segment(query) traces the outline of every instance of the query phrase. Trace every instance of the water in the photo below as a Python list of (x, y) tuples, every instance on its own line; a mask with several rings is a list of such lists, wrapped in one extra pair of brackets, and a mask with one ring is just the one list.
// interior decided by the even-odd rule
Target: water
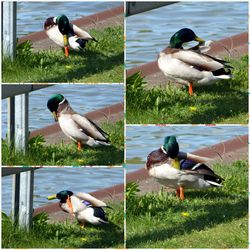
[(44, 21), (49, 17), (64, 14), (68, 16), (69, 20), (73, 20), (94, 14), (98, 12), (107, 10), (123, 5), (123, 2), (106, 2), (102, 1), (96, 2), (68, 2), (17, 2), (17, 36), (20, 37), (29, 34), (33, 32), (37, 32), (43, 30)]
[(185, 27), (190, 28), (200, 37), (206, 40), (217, 40), (247, 31), (248, 29), (248, 2), (203, 2), (196, 1), (192, 2), (181, 2), (162, 7), (157, 9), (139, 14), (126, 18), (127, 33), (126, 36), (126, 62), (128, 69), (148, 62), (155, 61), (160, 51), (167, 47), (171, 36), (180, 29)]
[[(79, 192), (90, 192), (94, 191), (115, 185), (123, 183), (123, 172), (124, 172), (123, 168), (75, 168), (77, 167), (69, 168), (54, 168), (43, 168), (35, 171), (34, 188), (34, 208), (58, 201), (59, 200), (53, 200), (51, 201), (47, 200), (47, 196), (52, 195), (62, 190), (68, 189), (76, 193)], [(11, 209), (12, 181), (12, 176), (7, 176), (2, 178), (2, 209), (5, 213), (9, 214)]]
[[(31, 92), (29, 100), (30, 101), (29, 110), (29, 129), (30, 131), (50, 125), (54, 123), (54, 119), (50, 112), (47, 108), (47, 102), (51, 95), (59, 93), (63, 94), (67, 99), (74, 110), (79, 113), (82, 114), (105, 107), (116, 103), (123, 102), (124, 96), (124, 89), (122, 84), (94, 84), (96, 85), (88, 84), (83, 85), (75, 84), (60, 84), (39, 90)], [(2, 137), (5, 138), (7, 131), (7, 101), (5, 98), (2, 102)]]
[(165, 137), (169, 135), (173, 135), (177, 136), (178, 143), (181, 151), (190, 152), (200, 148), (213, 145), (230, 139), (238, 136), (248, 134), (248, 126), (215, 126), (211, 127), (205, 126), (159, 126), (127, 126), (126, 131), (126, 163), (130, 165), (127, 166), (127, 171), (130, 172), (138, 169), (144, 167), (146, 159), (148, 154), (154, 150), (158, 149), (163, 143)]

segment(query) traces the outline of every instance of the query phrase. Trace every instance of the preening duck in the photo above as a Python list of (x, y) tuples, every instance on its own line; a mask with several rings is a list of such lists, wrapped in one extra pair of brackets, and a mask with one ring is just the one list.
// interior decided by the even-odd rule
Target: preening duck
[(145, 168), (147, 169), (149, 175), (153, 177), (161, 184), (168, 187), (176, 189), (176, 195), (182, 200), (184, 200), (184, 189), (201, 189), (213, 187), (221, 187), (222, 185), (223, 178), (214, 173), (215, 172), (203, 163), (211, 160), (208, 158), (179, 151), (179, 146), (176, 140), (176, 136), (167, 136), (162, 147), (152, 152), (148, 155), (146, 164)]
[(45, 21), (44, 25), (44, 29), (49, 38), (53, 41), (60, 46), (65, 48), (65, 55), (68, 56), (68, 46), (72, 49), (76, 51), (82, 50), (85, 46), (87, 42), (91, 40), (96, 41), (98, 41), (87, 32), (81, 29), (77, 26), (69, 22), (69, 19), (64, 15), (59, 15), (61, 16), (54, 17), (50, 17)]
[(67, 190), (64, 190), (54, 195), (48, 197), (49, 200), (56, 199), (56, 198), (60, 200), (60, 206), (62, 210), (72, 215), (76, 218), (80, 225), (84, 227), (87, 223), (94, 225), (107, 224), (108, 222), (105, 212), (102, 207), (109, 207), (104, 202), (96, 198), (89, 194), (80, 192), (76, 195), (71, 191)]
[[(229, 79), (232, 77), (231, 72), (232, 67), (229, 64), (229, 62), (216, 58), (206, 54), (202, 53), (207, 50), (206, 45), (204, 49), (205, 41), (197, 36), (192, 30), (187, 28), (183, 28), (177, 32), (171, 37), (170, 41), (170, 45), (159, 54), (158, 61), (158, 65), (160, 69), (165, 75), (168, 79), (181, 84), (188, 85), (189, 87), (189, 94), (192, 95), (193, 93), (193, 86), (206, 85), (211, 84), (221, 79)], [(183, 44), (192, 41), (197, 41), (200, 43), (196, 46), (190, 49), (183, 49)]]
[(81, 150), (83, 144), (86, 144), (92, 147), (101, 146), (99, 145), (110, 146), (109, 141), (108, 134), (99, 127), (99, 126), (89, 119), (75, 112), (71, 107), (69, 103), (65, 97), (60, 94), (53, 95), (48, 101), (47, 106), (52, 113), (54, 117), (55, 121), (58, 121), (61, 128), (65, 135), (78, 144), (78, 150)]

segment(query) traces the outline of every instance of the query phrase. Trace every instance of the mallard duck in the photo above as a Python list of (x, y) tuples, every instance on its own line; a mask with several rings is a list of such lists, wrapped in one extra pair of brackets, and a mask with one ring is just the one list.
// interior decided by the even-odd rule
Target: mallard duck
[(68, 18), (64, 15), (59, 15), (61, 16), (54, 17), (50, 17), (45, 21), (44, 25), (44, 29), (49, 38), (53, 41), (60, 46), (65, 48), (65, 55), (68, 56), (68, 46), (72, 49), (76, 51), (82, 50), (85, 46), (88, 41), (92, 40), (97, 42), (98, 41), (87, 32), (81, 29), (77, 26), (69, 22)]
[[(205, 50), (201, 48), (204, 45), (205, 41), (197, 36), (191, 29), (184, 28), (180, 30), (173, 35), (170, 40), (170, 45), (159, 54), (158, 61), (158, 65), (160, 69), (165, 75), (168, 79), (189, 86), (189, 94), (193, 96), (193, 86), (204, 85), (211, 84), (221, 79), (229, 79), (232, 77), (229, 62), (210, 56), (200, 52)], [(192, 48), (186, 50), (182, 48), (183, 43), (189, 42), (191, 41), (198, 41), (199, 45)]]
[(182, 200), (184, 200), (184, 189), (200, 189), (214, 187), (218, 187), (222, 186), (223, 177), (222, 178), (216, 174), (207, 165), (203, 164), (211, 159), (179, 151), (179, 147), (175, 136), (169, 136), (165, 138), (163, 146), (157, 150), (153, 151), (148, 155), (146, 164), (145, 168), (146, 168), (150, 176), (154, 177), (159, 183), (165, 186), (176, 189), (176, 195)]
[(60, 206), (62, 210), (74, 216), (82, 227), (83, 227), (88, 223), (94, 225), (107, 224), (108, 222), (105, 212), (102, 207), (109, 207), (102, 201), (101, 201), (89, 194), (80, 192), (76, 195), (71, 191), (67, 190), (64, 190), (54, 195), (48, 197), (49, 200), (56, 199), (56, 198), (60, 200)]
[(99, 145), (109, 146), (108, 134), (102, 130), (99, 126), (89, 119), (75, 112), (71, 107), (67, 99), (63, 95), (59, 94), (55, 94), (48, 100), (47, 105), (48, 108), (52, 113), (56, 122), (58, 121), (61, 128), (65, 135), (78, 144), (78, 150), (81, 150), (83, 144), (86, 144), (92, 147), (101, 146)]

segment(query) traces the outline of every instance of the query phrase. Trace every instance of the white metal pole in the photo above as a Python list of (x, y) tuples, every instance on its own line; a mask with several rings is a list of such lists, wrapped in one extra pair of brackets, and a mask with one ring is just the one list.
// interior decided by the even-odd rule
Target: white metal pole
[(28, 93), (24, 93), (26, 94), (19, 95), (15, 97), (15, 149), (21, 151), (26, 152), (28, 144), (28, 126), (29, 128), (28, 119), (28, 112), (29, 100)]
[(17, 2), (5, 1), (3, 3), (2, 25), (3, 53), (4, 56), (9, 57), (12, 59), (15, 57), (16, 43), (16, 19), (17, 13), (16, 15), (17, 6)]
[(20, 194), (19, 213), (19, 223), (20, 227), (26, 228), (28, 230), (30, 229), (32, 220), (33, 208), (33, 198), (34, 178), (34, 170), (30, 170), (30, 171), (20, 173)]

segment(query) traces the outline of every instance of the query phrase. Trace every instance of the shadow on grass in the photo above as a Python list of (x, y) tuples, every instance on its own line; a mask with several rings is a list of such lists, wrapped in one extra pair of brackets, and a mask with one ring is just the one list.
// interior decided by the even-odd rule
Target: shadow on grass
[(82, 229), (77, 225), (53, 224), (42, 224), (35, 226), (28, 232), (19, 229), (11, 223), (3, 222), (3, 235), (2, 244), (3, 248), (101, 248), (105, 247), (107, 248), (116, 247), (123, 244), (123, 230), (116, 225), (112, 223), (106, 225), (96, 226), (88, 226)]
[[(38, 82), (42, 81), (51, 82), (70, 82), (75, 79), (80, 79), (91, 76), (95, 74), (104, 72), (112, 69), (116, 66), (123, 65), (124, 63), (124, 52), (115, 55), (107, 56), (99, 52), (88, 50), (81, 53), (70, 51), (70, 56), (77, 56), (78, 60), (77, 62), (69, 60), (65, 58), (61, 58), (57, 63), (66, 67), (71, 63), (72, 68), (67, 68), (64, 73), (43, 79), (37, 79)], [(53, 61), (50, 63), (48, 63), (47, 67), (53, 67)], [(122, 80), (123, 75), (119, 76)]]
[[(230, 221), (241, 218), (246, 216), (248, 212), (247, 206), (248, 202), (248, 198), (243, 198), (239, 201), (234, 203), (224, 202), (215, 202), (214, 204), (208, 203), (204, 205), (196, 204), (198, 205), (193, 204), (193, 208), (196, 210), (206, 211), (206, 214), (200, 215), (194, 219), (190, 218), (182, 222), (174, 224), (169, 228), (163, 229), (157, 229), (150, 231), (143, 235), (137, 235), (131, 236), (127, 238), (127, 247), (136, 247), (144, 242), (146, 242), (150, 239), (152, 242), (163, 241), (170, 239), (174, 237), (183, 236), (183, 235), (194, 230), (198, 231), (213, 227), (222, 223), (230, 222)], [(181, 213), (184, 207), (175, 205), (172, 208), (175, 213)], [(192, 192), (190, 197), (196, 196), (196, 192)], [(170, 208), (165, 207), (165, 210)], [(213, 192), (211, 196), (214, 196)], [(152, 220), (154, 219), (152, 216)], [(167, 224), (167, 217), (166, 222)]]
[(198, 95), (210, 93), (211, 95), (215, 95), (219, 94), (219, 96), (215, 98), (207, 100), (202, 98), (196, 97), (198, 98), (197, 102), (201, 103), (203, 105), (208, 105), (213, 107), (208, 110), (208, 108), (205, 113), (201, 114), (201, 113), (198, 114), (194, 112), (188, 119), (184, 119), (177, 120), (177, 123), (200, 123), (202, 120), (202, 123), (211, 123), (215, 121), (219, 122), (222, 119), (230, 118), (233, 115), (238, 115), (247, 112), (248, 102), (248, 95), (246, 91), (238, 90), (232, 88), (228, 85), (218, 84), (219, 85), (210, 86), (199, 88), (197, 92), (199, 91)]

